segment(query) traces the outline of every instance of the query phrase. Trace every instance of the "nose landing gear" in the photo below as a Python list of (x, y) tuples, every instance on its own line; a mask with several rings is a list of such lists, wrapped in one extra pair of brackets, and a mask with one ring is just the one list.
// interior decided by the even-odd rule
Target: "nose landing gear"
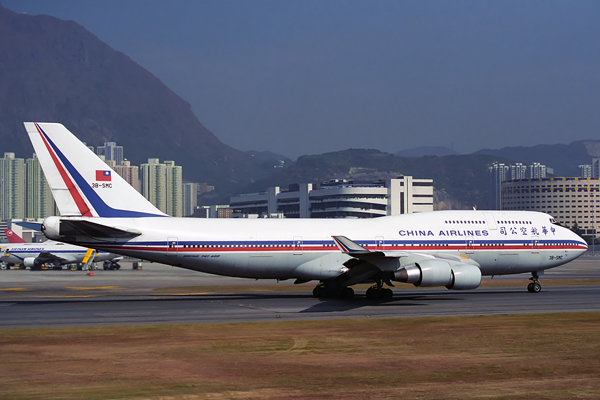
[(539, 282), (539, 276), (536, 270), (535, 272), (532, 272), (532, 276), (530, 279), (532, 282), (528, 284), (527, 289), (530, 293), (540, 293), (542, 288)]

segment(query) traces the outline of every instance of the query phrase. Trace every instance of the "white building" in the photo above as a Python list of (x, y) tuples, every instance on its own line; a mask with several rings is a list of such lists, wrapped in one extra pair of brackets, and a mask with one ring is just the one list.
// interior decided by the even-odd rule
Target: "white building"
[(600, 179), (564, 178), (549, 178), (547, 179), (534, 179), (507, 181), (503, 182), (502, 189), (502, 204), (504, 210), (527, 210), (544, 212), (551, 215), (560, 223), (569, 228), (581, 228), (581, 234), (599, 236), (595, 233), (600, 225)]
[(341, 180), (335, 180), (316, 185), (307, 183), (290, 185), (288, 190), (282, 190), (278, 187), (271, 187), (266, 192), (251, 194), (244, 194), (231, 197), (230, 206), (235, 212), (244, 214), (264, 216), (283, 216), (287, 218), (370, 218), (389, 215), (433, 211), (433, 179), (413, 179), (410, 175), (396, 179), (389, 179), (385, 181), (363, 183)]

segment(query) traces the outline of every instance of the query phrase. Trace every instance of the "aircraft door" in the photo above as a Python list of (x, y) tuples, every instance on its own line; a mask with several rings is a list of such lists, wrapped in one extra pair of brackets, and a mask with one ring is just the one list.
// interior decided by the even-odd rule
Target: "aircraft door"
[(376, 236), (376, 246), (377, 250), (384, 250), (384, 238), (381, 236)]
[(170, 237), (168, 238), (167, 239), (167, 256), (176, 256), (178, 253), (178, 238), (176, 237)]
[(303, 238), (299, 236), (294, 236), (293, 241), (293, 248), (294, 246), (293, 254), (296, 255), (302, 255), (303, 253)]
[(535, 235), (531, 237), (532, 251), (533, 254), (535, 254), (539, 253), (539, 236), (535, 236)]
[(468, 236), (466, 239), (466, 254), (472, 254), (474, 253), (474, 249), (475, 243), (474, 239), (472, 236)]
[(484, 216), (486, 220), (488, 228), (491, 230), (496, 230), (497, 228), (496, 220), (495, 219), (493, 214), (491, 213), (484, 213)]

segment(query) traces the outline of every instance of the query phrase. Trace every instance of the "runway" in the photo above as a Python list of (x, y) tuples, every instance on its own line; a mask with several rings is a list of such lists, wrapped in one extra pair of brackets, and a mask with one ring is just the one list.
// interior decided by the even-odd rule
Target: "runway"
[[(543, 291), (537, 295), (526, 292), (527, 275), (502, 277), (507, 286), (485, 287), (468, 291), (449, 291), (444, 288), (420, 289), (398, 283), (391, 301), (368, 300), (364, 296), (364, 290), (357, 290), (357, 296), (350, 300), (320, 300), (312, 297), (312, 284), (294, 286), (289, 283), (266, 282), (214, 276), (156, 264), (145, 264), (144, 270), (96, 271), (93, 277), (79, 271), (0, 271), (0, 328), (11, 328), (151, 324), (238, 322), (279, 320), (306, 320), (348, 318), (365, 318), (476, 315), (600, 311), (600, 284), (564, 285), (571, 279), (600, 279), (600, 263), (595, 257), (579, 260), (546, 273), (542, 278)], [(518, 280), (522, 285), (508, 286)]]

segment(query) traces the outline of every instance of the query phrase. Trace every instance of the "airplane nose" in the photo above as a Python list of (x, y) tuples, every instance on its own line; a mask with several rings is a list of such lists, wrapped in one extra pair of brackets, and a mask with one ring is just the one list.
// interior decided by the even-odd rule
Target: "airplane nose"
[(588, 250), (588, 245), (584, 239), (580, 236), (577, 234), (573, 232), (571, 232), (573, 236), (575, 242), (577, 242), (576, 252), (578, 256), (584, 253)]

